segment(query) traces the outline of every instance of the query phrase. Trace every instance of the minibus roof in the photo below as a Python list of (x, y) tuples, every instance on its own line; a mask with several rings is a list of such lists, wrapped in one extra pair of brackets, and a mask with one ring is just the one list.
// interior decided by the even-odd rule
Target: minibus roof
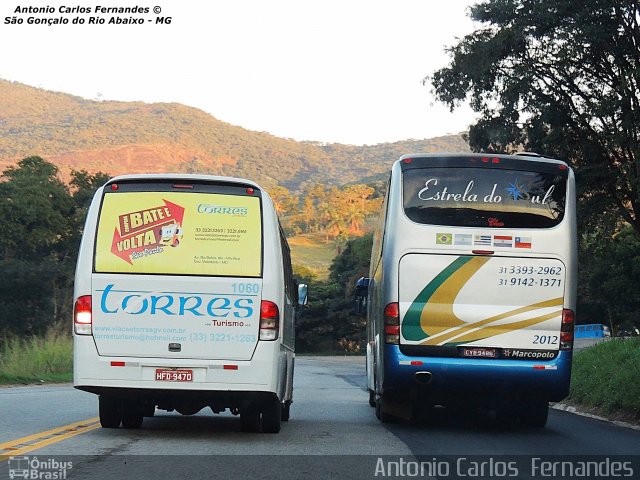
[(245, 186), (251, 186), (263, 190), (259, 185), (252, 181), (242, 178), (222, 176), (198, 174), (176, 173), (164, 173), (160, 174), (130, 174), (117, 176), (104, 183), (107, 185), (114, 183), (126, 181), (126, 182), (139, 181), (147, 182), (148, 181), (163, 181), (167, 180), (176, 181), (209, 182), (213, 182), (236, 183)]

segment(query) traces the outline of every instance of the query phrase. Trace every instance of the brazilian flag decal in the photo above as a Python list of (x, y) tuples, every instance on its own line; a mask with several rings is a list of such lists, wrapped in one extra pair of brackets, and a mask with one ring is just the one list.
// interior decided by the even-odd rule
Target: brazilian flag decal
[(453, 314), (453, 305), (458, 294), (462, 288), (473, 275), (488, 261), (490, 257), (476, 256), (459, 257), (443, 270), (420, 292), (411, 305), (403, 319), (402, 328), (402, 336), (409, 341), (420, 341), (451, 328), (462, 326), (465, 323)]
[(453, 243), (453, 235), (450, 233), (437, 233), (436, 236), (436, 244), (439, 245), (452, 245)]

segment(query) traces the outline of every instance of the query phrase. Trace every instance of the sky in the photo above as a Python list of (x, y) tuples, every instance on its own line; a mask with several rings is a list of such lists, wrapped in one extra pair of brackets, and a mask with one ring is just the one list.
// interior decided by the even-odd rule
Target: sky
[[(475, 114), (464, 104), (453, 112), (435, 100), (422, 78), (447, 65), (449, 58), (445, 50), (476, 27), (467, 16), (467, 9), (475, 0), (142, 0), (73, 0), (1, 0), (0, 5), (0, 78), (90, 99), (155, 102), (177, 102), (201, 109), (224, 122), (286, 138), (358, 145), (428, 138), (465, 131), (474, 120)], [(96, 12), (97, 5), (105, 7), (148, 6), (150, 13), (114, 15)], [(116, 25), (107, 23), (111, 17), (145, 19), (143, 24)], [(14, 13), (17, 7), (52, 7), (54, 13)], [(67, 19), (68, 24), (28, 24), (28, 18)], [(64, 6), (91, 9), (88, 13), (59, 13)], [(156, 24), (156, 17), (171, 17), (170, 24)], [(23, 24), (7, 24), (5, 17), (22, 19)], [(89, 24), (91, 17), (104, 19), (106, 24)], [(73, 24), (75, 18), (82, 18), (85, 24)]]

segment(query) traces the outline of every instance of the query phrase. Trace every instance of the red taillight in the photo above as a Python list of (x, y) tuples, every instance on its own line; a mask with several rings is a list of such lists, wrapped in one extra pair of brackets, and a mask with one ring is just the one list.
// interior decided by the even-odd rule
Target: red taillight
[(249, 195), (253, 195), (254, 193), (254, 189), (252, 187), (248, 187), (247, 189), (246, 187), (246, 193)]
[(261, 302), (260, 315), (260, 328), (259, 339), (269, 341), (278, 339), (279, 325), (279, 311), (278, 307), (275, 303), (264, 300)]
[(92, 335), (92, 304), (91, 295), (86, 295), (84, 296), (80, 296), (76, 301), (74, 307), (74, 332), (79, 335)]
[(111, 188), (112, 191), (117, 191), (119, 187), (118, 186), (117, 184), (112, 184), (110, 188)]
[(384, 313), (384, 321), (385, 343), (390, 344), (399, 344), (400, 331), (399, 322), (399, 305), (396, 301), (385, 306)]
[(193, 189), (194, 187), (193, 185), (187, 184), (174, 184), (173, 183), (172, 188), (177, 189)]
[(412, 163), (413, 159), (411, 158), (407, 158), (403, 159), (403, 162), (406, 164), (408, 164)]
[(399, 319), (399, 304), (396, 302), (392, 302), (394, 303), (390, 303), (386, 306), (384, 312), (385, 320), (385, 324), (386, 322), (387, 317), (392, 318)]
[(560, 337), (560, 350), (571, 350), (573, 347), (574, 336), (575, 314), (572, 310), (568, 309), (563, 309), (561, 330)]

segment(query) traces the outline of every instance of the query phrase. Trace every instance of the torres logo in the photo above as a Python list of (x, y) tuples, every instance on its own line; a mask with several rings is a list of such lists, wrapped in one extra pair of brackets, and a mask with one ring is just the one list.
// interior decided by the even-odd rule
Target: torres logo
[(182, 236), (182, 225), (185, 208), (163, 199), (164, 205), (119, 215), (118, 220), (118, 225), (115, 229), (111, 249), (112, 253), (128, 263), (133, 265), (133, 260), (157, 253), (161, 253), (166, 246), (177, 247)]

